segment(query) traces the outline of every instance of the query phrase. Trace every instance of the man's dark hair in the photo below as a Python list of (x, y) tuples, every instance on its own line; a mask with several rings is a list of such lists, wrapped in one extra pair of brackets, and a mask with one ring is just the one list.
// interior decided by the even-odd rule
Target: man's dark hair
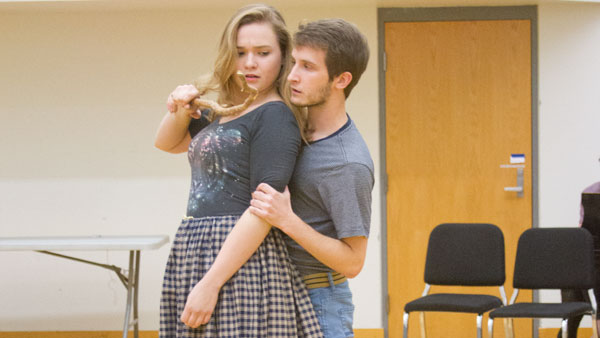
[(294, 34), (294, 43), (296, 47), (309, 47), (323, 50), (326, 54), (325, 60), (330, 80), (346, 71), (352, 73), (352, 80), (344, 91), (346, 99), (354, 87), (358, 82), (367, 65), (369, 57), (369, 49), (367, 41), (365, 37), (354, 24), (348, 22), (342, 19), (323, 19), (303, 24), (301, 24), (298, 31)]

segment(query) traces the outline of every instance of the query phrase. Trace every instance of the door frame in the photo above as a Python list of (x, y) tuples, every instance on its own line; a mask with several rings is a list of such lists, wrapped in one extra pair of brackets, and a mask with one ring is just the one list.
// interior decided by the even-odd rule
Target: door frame
[[(383, 267), (382, 272), (382, 286), (383, 322), (385, 338), (389, 336), (388, 323), (389, 319), (388, 274), (387, 225), (387, 195), (388, 185), (386, 151), (386, 111), (385, 68), (386, 64), (385, 47), (385, 24), (391, 22), (459, 21), (488, 20), (529, 20), (531, 24), (531, 126), (532, 147), (530, 164), (532, 169), (532, 227), (538, 227), (539, 216), (538, 211), (539, 200), (538, 185), (538, 21), (537, 17), (538, 7), (533, 6), (466, 7), (399, 8), (378, 8), (377, 16), (378, 26), (378, 74), (379, 100), (380, 158), (380, 176), (383, 182), (380, 194), (381, 202), (381, 217), (383, 226), (381, 230), (381, 254)], [(533, 320), (533, 337), (538, 338), (539, 320)], [(538, 300), (538, 292), (533, 292), (534, 301)]]

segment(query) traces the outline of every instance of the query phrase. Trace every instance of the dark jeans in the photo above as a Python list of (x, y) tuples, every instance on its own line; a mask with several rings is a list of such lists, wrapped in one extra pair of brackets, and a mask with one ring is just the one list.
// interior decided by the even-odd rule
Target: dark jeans
[[(586, 290), (563, 289), (561, 292), (561, 296), (562, 302), (589, 302), (589, 297)], [(567, 328), (568, 338), (576, 338), (578, 328), (583, 316), (582, 315), (573, 317), (568, 320)], [(559, 330), (557, 338), (562, 338), (562, 330)], [(596, 325), (596, 323), (592, 323), (592, 325)]]

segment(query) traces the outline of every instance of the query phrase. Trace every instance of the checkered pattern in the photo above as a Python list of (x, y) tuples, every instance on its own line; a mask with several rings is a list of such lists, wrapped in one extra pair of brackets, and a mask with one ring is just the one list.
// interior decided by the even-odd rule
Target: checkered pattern
[(292, 265), (279, 230), (273, 229), (252, 257), (223, 287), (219, 295), (219, 300), (209, 323), (196, 329), (189, 328), (179, 320), (188, 294), (194, 286), (209, 269), (217, 255), (225, 239), (237, 220), (238, 216), (218, 216), (189, 219), (185, 219), (178, 230), (172, 246), (164, 277), (160, 309), (160, 338), (233, 337), (237, 338), (246, 337), (251, 338), (266, 337), (323, 337), (307, 291), (297, 271)]

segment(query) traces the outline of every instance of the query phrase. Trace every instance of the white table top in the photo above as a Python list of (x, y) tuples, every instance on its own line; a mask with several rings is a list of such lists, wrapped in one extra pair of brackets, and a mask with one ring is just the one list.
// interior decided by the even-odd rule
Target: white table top
[(9, 251), (52, 250), (62, 251), (81, 250), (132, 250), (155, 249), (159, 248), (169, 241), (168, 235), (142, 236), (98, 236), (74, 237), (0, 237), (0, 251)]

